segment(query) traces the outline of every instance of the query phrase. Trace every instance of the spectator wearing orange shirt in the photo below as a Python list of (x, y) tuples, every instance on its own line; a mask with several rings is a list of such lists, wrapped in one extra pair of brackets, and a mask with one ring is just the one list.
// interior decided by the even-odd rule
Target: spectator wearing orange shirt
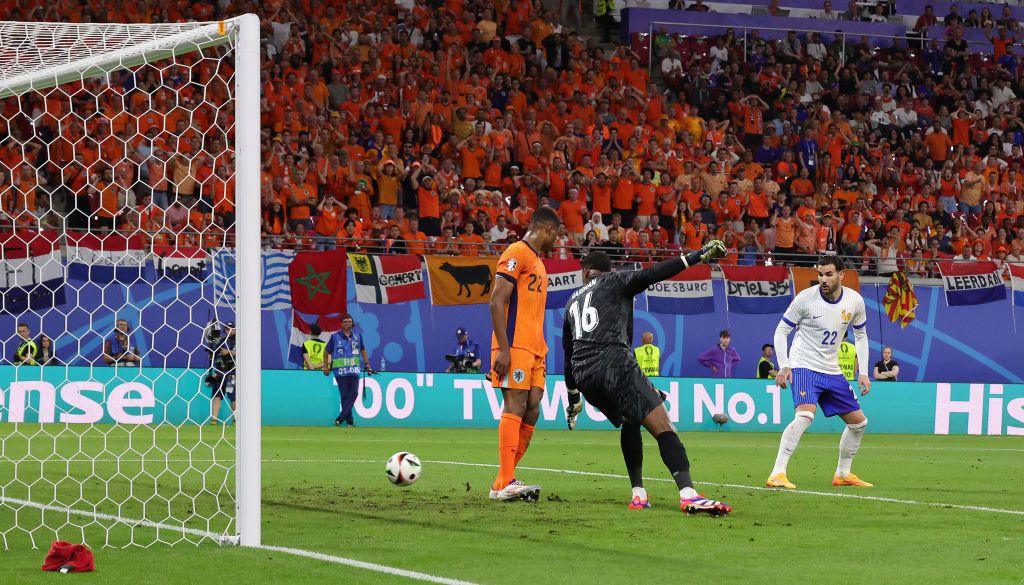
[(558, 215), (562, 220), (567, 232), (577, 244), (583, 240), (585, 221), (589, 214), (586, 203), (579, 200), (579, 191), (576, 189), (570, 189), (568, 193), (568, 199), (561, 204), (558, 209)]
[(460, 245), (460, 252), (462, 256), (471, 257), (478, 257), (483, 250), (484, 239), (476, 233), (476, 226), (474, 222), (470, 221), (466, 221), (464, 225), (463, 233), (457, 238)]

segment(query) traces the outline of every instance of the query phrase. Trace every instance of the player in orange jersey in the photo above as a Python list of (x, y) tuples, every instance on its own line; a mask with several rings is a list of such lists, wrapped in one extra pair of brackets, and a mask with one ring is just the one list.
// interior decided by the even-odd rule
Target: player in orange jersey
[(560, 218), (552, 208), (545, 206), (533, 213), (524, 239), (509, 246), (498, 260), (494, 287), (491, 294), (490, 311), (493, 326), (490, 379), (494, 387), (501, 389), (504, 403), (503, 413), (499, 425), (499, 472), (490, 491), (489, 498), (503, 501), (539, 499), (540, 487), (519, 482), (515, 476), (516, 466), (527, 450), (539, 415), (539, 406), (545, 385), (545, 361), (547, 350), (543, 327), (547, 288), (547, 274), (540, 256), (552, 249), (559, 231)]

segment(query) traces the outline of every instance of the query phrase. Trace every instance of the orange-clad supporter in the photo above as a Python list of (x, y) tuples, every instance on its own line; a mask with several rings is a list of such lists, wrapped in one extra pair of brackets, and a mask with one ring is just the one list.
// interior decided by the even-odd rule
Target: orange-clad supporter
[(568, 195), (568, 199), (561, 204), (558, 209), (558, 214), (564, 224), (566, 231), (574, 240), (577, 244), (583, 241), (584, 227), (586, 220), (589, 216), (589, 211), (585, 202), (579, 199), (579, 193), (577, 189), (571, 189)]
[(608, 182), (606, 173), (598, 173), (594, 181), (590, 186), (591, 200), (593, 211), (602, 213), (602, 215), (610, 217), (612, 210), (611, 206), (612, 198), (612, 184)]
[(419, 219), (414, 216), (409, 218), (408, 228), (401, 232), (402, 237), (406, 242), (407, 253), (414, 254), (423, 255), (428, 253), (429, 243), (429, 237), (419, 229)]
[(460, 244), (460, 255), (468, 257), (476, 257), (481, 255), (484, 250), (483, 244), (486, 242), (483, 237), (475, 232), (475, 224), (471, 221), (467, 221), (464, 226), (463, 231), (457, 239)]
[(499, 471), (491, 487), (492, 498), (502, 500), (523, 499), (531, 489), (535, 494), (540, 488), (516, 481), (516, 467), (528, 448), (539, 413), (539, 405), (545, 386), (545, 361), (547, 346), (544, 336), (544, 321), (548, 279), (541, 255), (551, 251), (558, 236), (560, 221), (556, 213), (547, 206), (536, 211), (530, 221), (527, 232), (523, 239), (507, 247), (498, 260), (494, 285), (491, 295), (490, 311), (493, 328), (491, 347), (491, 371), (489, 377), (493, 386), (501, 389), (503, 397), (503, 413), (498, 427)]

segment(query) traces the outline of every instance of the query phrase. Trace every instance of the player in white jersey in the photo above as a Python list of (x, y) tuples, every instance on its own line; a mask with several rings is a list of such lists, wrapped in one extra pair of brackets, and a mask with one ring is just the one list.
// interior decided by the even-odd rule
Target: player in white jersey
[[(849, 327), (853, 327), (858, 361), (860, 394), (865, 395), (871, 390), (867, 372), (869, 349), (865, 304), (860, 292), (841, 286), (844, 267), (841, 260), (833, 256), (824, 256), (817, 262), (818, 286), (805, 289), (794, 298), (775, 331), (774, 342), (779, 368), (775, 381), (783, 390), (790, 383), (795, 407), (795, 418), (784, 430), (774, 468), (766, 486), (792, 489), (796, 487), (787, 477), (788, 463), (803, 433), (812, 423), (818, 405), (827, 418), (838, 414), (847, 425), (840, 438), (838, 467), (832, 481), (833, 485), (871, 487), (870, 483), (861, 480), (851, 472), (852, 461), (860, 445), (867, 423), (859, 404), (857, 394), (844, 377), (838, 363), (838, 349)], [(795, 328), (796, 332), (791, 350), (787, 338)]]

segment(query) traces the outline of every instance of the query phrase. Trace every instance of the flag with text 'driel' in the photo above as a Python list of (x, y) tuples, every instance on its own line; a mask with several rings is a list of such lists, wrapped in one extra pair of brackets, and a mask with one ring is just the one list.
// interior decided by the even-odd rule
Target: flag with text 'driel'
[(784, 266), (732, 266), (720, 265), (719, 267), (723, 272), (725, 280), (727, 311), (737, 313), (753, 313), (757, 314), (784, 313), (792, 299), (789, 270)]

